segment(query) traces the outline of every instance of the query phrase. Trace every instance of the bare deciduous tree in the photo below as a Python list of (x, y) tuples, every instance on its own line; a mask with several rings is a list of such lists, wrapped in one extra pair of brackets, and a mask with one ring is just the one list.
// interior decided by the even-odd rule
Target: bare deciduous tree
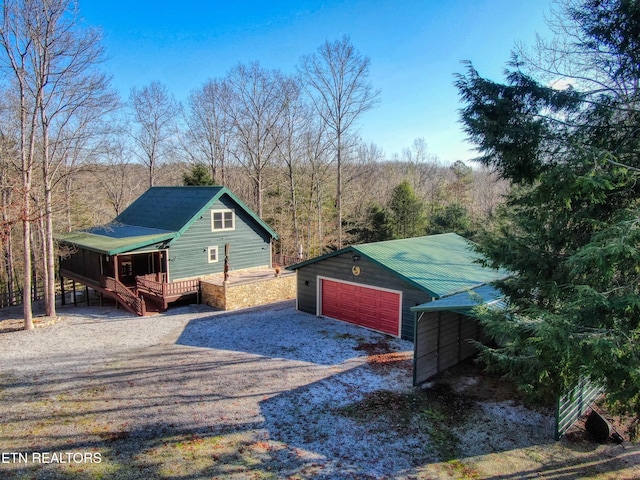
[(310, 110), (303, 99), (299, 82), (291, 78), (286, 84), (283, 94), (284, 108), (281, 125), (281, 135), (280, 140), (277, 144), (279, 156), (284, 163), (287, 173), (287, 178), (289, 201), (289, 210), (291, 221), (293, 250), (297, 252), (301, 246), (300, 239), (298, 195), (297, 180), (298, 172), (304, 152), (304, 143), (301, 138), (312, 126), (312, 118)]
[(130, 158), (130, 153), (125, 144), (116, 139), (105, 146), (105, 150), (100, 156), (101, 163), (96, 168), (98, 169), (96, 177), (100, 190), (103, 191), (107, 202), (112, 209), (109, 214), (117, 217), (144, 189), (142, 188), (143, 181), (139, 171), (136, 175), (136, 168), (142, 170), (144, 167), (138, 164), (132, 165)]
[(155, 80), (150, 84), (141, 88), (132, 88), (130, 94), (130, 105), (136, 127), (131, 132), (134, 142), (139, 149), (134, 151), (142, 163), (148, 167), (149, 175), (149, 186), (154, 186), (155, 170), (162, 157), (170, 154), (174, 147), (176, 138), (178, 132), (177, 119), (180, 112), (180, 105), (169, 91), (166, 86)]
[(216, 184), (226, 185), (225, 170), (231, 139), (231, 123), (225, 107), (229, 101), (229, 92), (227, 84), (220, 80), (209, 80), (198, 90), (191, 93), (188, 100), (188, 110), (186, 116), (187, 131), (186, 138), (193, 149), (187, 149), (195, 162), (203, 162), (211, 168), (211, 176)]
[(338, 238), (338, 248), (342, 248), (342, 166), (344, 142), (345, 135), (350, 132), (361, 115), (372, 108), (377, 104), (379, 93), (368, 81), (370, 61), (368, 57), (362, 56), (352, 45), (348, 36), (333, 42), (326, 41), (315, 53), (302, 57), (300, 70), (304, 78), (315, 109), (333, 135), (336, 154), (337, 182), (336, 199)]
[(13, 2), (5, 1), (2, 6), (2, 26), (0, 30), (0, 41), (6, 55), (2, 56), (3, 66), (12, 76), (17, 93), (17, 109), (19, 113), (19, 143), (20, 161), (19, 165), (20, 177), (21, 214), (23, 241), (23, 265), (24, 269), (23, 284), (24, 297), (23, 310), (25, 329), (33, 329), (32, 306), (30, 294), (31, 290), (31, 225), (32, 219), (31, 196), (32, 181), (35, 157), (37, 130), (37, 111), (34, 107), (34, 97), (38, 98), (39, 94), (31, 83), (28, 73), (30, 66), (30, 56), (33, 55), (34, 46), (31, 40), (34, 10), (31, 5), (17, 1)]
[[(102, 59), (99, 31), (82, 27), (77, 16), (76, 3), (70, 0), (12, 0), (3, 2), (1, 40), (5, 55), (1, 58), (15, 85), (19, 111), (23, 211), (24, 299), (25, 329), (33, 328), (29, 291), (31, 291), (31, 223), (37, 220), (43, 229), (42, 236), (46, 315), (55, 316), (54, 260), (52, 192), (58, 168), (67, 160), (68, 144), (78, 133), (78, 117), (82, 113), (94, 119), (102, 112), (108, 97), (106, 77), (95, 69)], [(33, 169), (39, 159), (42, 167), (43, 207), (40, 216), (34, 214), (31, 201), (33, 190)]]
[(227, 113), (232, 121), (234, 140), (233, 155), (251, 178), (254, 192), (254, 202), (258, 216), (262, 215), (262, 200), (264, 185), (264, 173), (266, 168), (276, 155), (280, 133), (280, 124), (286, 107), (284, 93), (288, 79), (278, 71), (265, 69), (256, 62), (249, 65), (239, 65), (229, 72), (227, 79), (230, 90), (230, 101), (227, 107)]
[(14, 199), (14, 194), (16, 179), (14, 166), (19, 157), (19, 153), (16, 138), (10, 128), (5, 129), (3, 125), (0, 131), (0, 238), (2, 273), (6, 287), (8, 305), (14, 305), (17, 300), (16, 277), (14, 257), (14, 228), (19, 222), (19, 211)]

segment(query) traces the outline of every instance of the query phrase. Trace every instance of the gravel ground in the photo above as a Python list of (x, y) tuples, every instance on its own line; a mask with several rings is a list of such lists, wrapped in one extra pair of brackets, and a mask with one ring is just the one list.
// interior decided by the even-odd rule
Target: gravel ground
[[(467, 365), (426, 388), (414, 390), (411, 385), (412, 344), (350, 325), (297, 312), (290, 301), (229, 314), (197, 305), (173, 308), (166, 314), (140, 318), (109, 308), (64, 307), (57, 322), (41, 323), (36, 330), (0, 333), (0, 478), (180, 478), (325, 478), (329, 479), (436, 478), (637, 478), (640, 454), (634, 446), (578, 446), (551, 440), (554, 419), (549, 411), (525, 408), (510, 392)], [(12, 321), (12, 311), (3, 311), (0, 328)], [(84, 455), (82, 463), (73, 459), (76, 454)], [(42, 452), (58, 453), (52, 460)]]

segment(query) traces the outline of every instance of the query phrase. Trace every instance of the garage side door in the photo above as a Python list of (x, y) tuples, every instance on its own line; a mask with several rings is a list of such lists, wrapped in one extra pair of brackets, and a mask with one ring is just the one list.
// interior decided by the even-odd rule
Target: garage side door
[(400, 313), (401, 297), (400, 293), (364, 286), (325, 279), (321, 279), (321, 311), (322, 315), (352, 323), (393, 335), (398, 336), (400, 329)]

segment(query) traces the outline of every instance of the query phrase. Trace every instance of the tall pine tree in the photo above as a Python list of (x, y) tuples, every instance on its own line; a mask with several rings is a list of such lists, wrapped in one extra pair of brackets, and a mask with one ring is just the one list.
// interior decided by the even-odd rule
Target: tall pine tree
[(393, 237), (398, 239), (416, 237), (424, 234), (426, 221), (424, 211), (424, 205), (415, 193), (409, 182), (406, 180), (396, 186), (393, 191), (391, 199), (389, 203), (390, 221)]
[[(640, 152), (639, 136), (640, 4), (635, 1), (613, 0), (570, 1), (564, 12), (562, 31), (571, 33), (563, 41), (538, 45), (547, 63), (541, 66), (526, 58), (515, 58), (504, 84), (482, 78), (469, 63), (467, 73), (458, 77), (456, 84), (465, 103), (460, 115), (470, 138), (478, 145), (479, 161), (494, 168), (514, 185), (507, 202), (498, 215), (498, 227), (483, 234), (479, 246), (489, 265), (509, 269), (514, 276), (498, 284), (508, 299), (506, 311), (480, 311), (481, 321), (500, 346), (482, 349), (481, 357), (492, 368), (504, 372), (527, 391), (542, 396), (557, 395), (574, 386), (582, 375), (606, 386), (609, 400), (622, 408), (640, 413)], [(573, 87), (559, 91), (546, 81), (550, 73)]]

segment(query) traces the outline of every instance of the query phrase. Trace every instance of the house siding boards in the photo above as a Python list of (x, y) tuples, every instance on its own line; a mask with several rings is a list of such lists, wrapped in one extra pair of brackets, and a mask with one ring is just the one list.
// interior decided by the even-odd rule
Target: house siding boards
[[(298, 309), (315, 315), (320, 313), (318, 309), (318, 282), (323, 278), (356, 283), (363, 286), (402, 291), (401, 339), (413, 340), (415, 315), (410, 308), (430, 300), (428, 293), (415, 287), (397, 276), (387, 269), (363, 257), (354, 263), (353, 256), (354, 252), (349, 251), (306, 266), (297, 270)], [(360, 274), (356, 276), (352, 271), (354, 264), (360, 268)]]
[[(188, 230), (171, 244), (169, 256), (169, 273), (170, 281), (197, 276), (202, 276), (224, 272), (224, 260), (225, 244), (230, 243), (230, 253), (229, 266), (230, 270), (238, 270), (271, 266), (271, 238), (257, 222), (226, 195), (222, 195), (219, 199), (212, 203), (190, 226)], [(235, 210), (235, 229), (216, 232), (212, 231), (212, 219), (211, 210)], [(218, 262), (208, 263), (207, 248), (213, 246), (218, 246)]]

